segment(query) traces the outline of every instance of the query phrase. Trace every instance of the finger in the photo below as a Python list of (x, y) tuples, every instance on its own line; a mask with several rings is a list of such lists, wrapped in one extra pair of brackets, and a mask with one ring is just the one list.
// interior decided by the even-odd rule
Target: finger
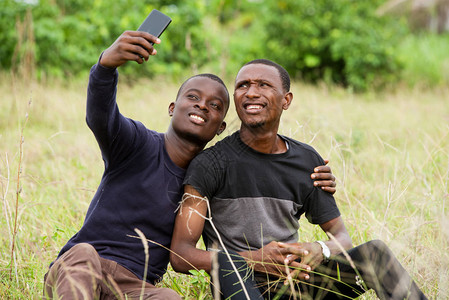
[[(148, 36), (155, 37), (144, 32), (132, 32), (129, 34), (121, 37), (120, 43), (124, 49), (124, 50), (136, 53), (142, 56), (147, 57), (147, 53), (150, 55), (154, 55), (158, 52), (154, 49), (153, 44), (154, 39), (148, 40)], [(136, 48), (138, 45), (145, 53)], [(146, 33), (148, 35), (142, 35)]]
[(307, 263), (300, 262), (294, 261), (289, 265), (291, 269), (296, 270), (298, 270), (302, 272), (308, 272), (312, 270), (311, 266)]
[(321, 187), (322, 190), (329, 193), (334, 194), (336, 192), (336, 188), (334, 187)]
[(321, 180), (317, 181), (314, 181), (314, 186), (321, 187), (334, 187), (336, 186), (336, 182), (331, 180)]
[[(145, 40), (143, 40), (144, 41), (140, 44), (134, 43), (130, 48), (131, 51), (140, 55), (146, 58), (148, 58), (149, 55), (156, 55), (157, 52), (156, 49), (154, 49), (152, 45)], [(139, 40), (140, 43), (142, 40)]]
[(161, 40), (157, 37), (147, 32), (141, 31), (129, 31), (127, 32), (129, 36), (134, 37), (142, 38), (146, 40), (150, 43), (156, 44), (160, 44), (161, 42)]
[(306, 281), (310, 279), (310, 275), (306, 272), (298, 272), (297, 276), (294, 278), (297, 279), (301, 280)]
[(138, 41), (140, 46), (146, 50), (150, 55), (156, 55), (157, 52), (155, 48), (154, 48), (152, 43), (151, 43), (147, 40), (143, 38), (140, 38)]
[(331, 168), (329, 166), (321, 165), (323, 166), (318, 166), (314, 168), (314, 172), (317, 173), (331, 173)]
[(290, 254), (286, 255), (286, 256), (284, 260), (284, 264), (289, 265), (293, 262), (297, 260), (298, 258), (299, 260), (299, 256), (291, 254)]
[[(122, 53), (122, 58), (121, 58), (124, 62), (129, 61), (134, 61), (140, 64), (142, 64), (143, 63), (145, 58), (144, 55), (139, 54), (142, 52), (137, 53), (133, 52), (128, 52), (128, 51), (123, 54)], [(146, 56), (148, 56), (148, 53), (146, 53)]]
[[(304, 257), (304, 256), (309, 254), (309, 251), (302, 248), (300, 248), (296, 246), (291, 246), (287, 244), (281, 243), (279, 243), (280, 248), (281, 247), (286, 247), (282, 249), (281, 252), (285, 253), (284, 255), (292, 254), (297, 256), (297, 258), (300, 257)], [(292, 258), (291, 256), (289, 259)]]
[(329, 163), (329, 159), (324, 159), (325, 166), (326, 165)]
[[(287, 247), (285, 248), (280, 248), (278, 249), (278, 253), (281, 257), (282, 258), (282, 262), (284, 262), (287, 257), (289, 261), (293, 261), (298, 258), (298, 257), (295, 252), (294, 254), (290, 248), (294, 248), (292, 247)], [(296, 255), (296, 258), (295, 257)]]
[(331, 173), (312, 173), (311, 176), (312, 179), (315, 180), (330, 180), (335, 181), (335, 176)]
[(142, 64), (144, 62), (144, 58), (139, 56), (140, 55), (136, 55), (135, 59), (133, 60), (136, 61), (138, 64)]
[(302, 271), (298, 269), (294, 271), (289, 274), (284, 282), (284, 285), (288, 285), (288, 284), (293, 282), (293, 279), (298, 279), (304, 281), (308, 280), (310, 279), (310, 275), (308, 272), (304, 271)]
[(148, 58), (149, 54), (150, 54), (142, 45), (136, 44), (134, 39), (128, 37), (124, 37), (120, 42), (116, 44), (115, 49), (115, 53), (116, 53), (118, 54), (116, 55), (122, 59), (139, 61), (138, 60), (135, 56), (139, 56), (141, 59)]
[(289, 273), (286, 278), (284, 282), (284, 285), (293, 284), (293, 279), (297, 278), (299, 274), (300, 271), (299, 270), (295, 270), (295, 271)]

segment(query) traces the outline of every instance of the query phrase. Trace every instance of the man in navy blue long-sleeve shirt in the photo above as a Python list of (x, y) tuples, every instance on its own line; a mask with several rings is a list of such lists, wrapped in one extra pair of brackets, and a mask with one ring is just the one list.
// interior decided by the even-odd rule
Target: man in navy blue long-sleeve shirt
[[(135, 61), (140, 64), (156, 53), (151, 43), (158, 44), (160, 40), (144, 32), (129, 31), (122, 34), (101, 56), (98, 63), (92, 67), (88, 84), (86, 121), (96, 138), (102, 153), (105, 169), (100, 185), (89, 207), (82, 227), (61, 250), (57, 259), (52, 265), (45, 279), (45, 291), (47, 298), (62, 297), (66, 299), (120, 298), (125, 295), (130, 299), (140, 298), (180, 299), (179, 295), (169, 289), (157, 288), (153, 285), (163, 276), (169, 260), (169, 252), (165, 249), (170, 247), (176, 209), (182, 195), (182, 184), (186, 168), (195, 155), (199, 153), (211, 139), (225, 129), (224, 117), (229, 106), (229, 94), (222, 80), (213, 74), (201, 74), (190, 78), (179, 89), (176, 101), (169, 105), (170, 124), (166, 133), (159, 133), (148, 129), (141, 123), (127, 118), (120, 114), (116, 101), (118, 76), (117, 67), (129, 61)], [(148, 239), (157, 243), (148, 243), (148, 263), (147, 268), (144, 247), (135, 229), (139, 230)], [(332, 174), (319, 174), (318, 179), (329, 179)], [(330, 172), (326, 166), (323, 172)]]
[[(142, 63), (157, 52), (149, 42), (160, 43), (158, 39), (144, 32), (125, 32), (115, 43), (102, 54), (98, 63), (92, 67), (89, 80), (87, 99), (87, 124), (94, 134), (100, 147), (105, 169), (100, 185), (89, 207), (83, 226), (65, 245), (46, 277), (46, 291), (49, 297), (61, 297), (74, 298), (74, 294), (83, 299), (103, 295), (125, 294), (129, 297), (140, 297), (143, 278), (149, 283), (144, 291), (145, 298), (158, 295), (164, 298), (180, 298), (175, 292), (168, 289), (155, 289), (154, 284), (164, 274), (169, 258), (169, 251), (153, 243), (149, 243), (149, 259), (147, 271), (145, 269), (145, 255), (142, 240), (131, 236), (137, 236), (135, 228), (141, 231), (146, 237), (168, 248), (170, 244), (176, 208), (181, 198), (181, 186), (188, 163), (214, 136), (224, 130), (225, 124), (223, 120), (229, 105), (229, 96), (225, 85), (218, 77), (208, 74), (199, 75), (187, 80), (180, 90), (176, 102), (170, 104), (169, 109), (172, 120), (166, 133), (159, 133), (148, 129), (143, 125), (120, 114), (116, 101), (118, 74), (117, 67), (130, 59)], [(107, 282), (100, 282), (93, 288), (91, 272), (101, 277), (104, 272), (112, 274), (120, 273), (119, 278), (114, 278), (121, 290), (110, 289)], [(123, 287), (119, 281), (129, 281), (133, 276), (135, 284)], [(72, 269), (61, 268), (63, 261), (69, 261)], [(90, 272), (80, 271), (75, 268), (86, 268)], [(117, 271), (104, 271), (111, 268)]]

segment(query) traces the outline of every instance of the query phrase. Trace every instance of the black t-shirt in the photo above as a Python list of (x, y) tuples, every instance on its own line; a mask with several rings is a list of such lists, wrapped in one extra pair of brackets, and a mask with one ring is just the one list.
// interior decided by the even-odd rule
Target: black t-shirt
[[(191, 163), (187, 171), (184, 184), (193, 186), (198, 192), (210, 200), (212, 221), (216, 227), (226, 247), (231, 250), (238, 251), (246, 251), (252, 249), (259, 249), (273, 240), (287, 242), (297, 242), (299, 225), (298, 221), (301, 215), (305, 214), (310, 223), (317, 224), (322, 224), (341, 215), (332, 195), (314, 186), (310, 176), (316, 166), (323, 165), (324, 161), (312, 147), (284, 136), (282, 137), (288, 146), (288, 150), (281, 154), (266, 154), (255, 151), (242, 142), (238, 131), (198, 155)], [(208, 248), (222, 248), (218, 243), (217, 236), (210, 223), (206, 221), (204, 235)]]

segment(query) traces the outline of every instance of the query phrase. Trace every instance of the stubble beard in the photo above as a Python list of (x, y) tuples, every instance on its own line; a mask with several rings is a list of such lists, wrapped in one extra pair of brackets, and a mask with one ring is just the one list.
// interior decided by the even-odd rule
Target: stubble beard
[(257, 122), (252, 122), (246, 125), (249, 127), (255, 129), (262, 127), (266, 124), (265, 123), (264, 121), (255, 121)]

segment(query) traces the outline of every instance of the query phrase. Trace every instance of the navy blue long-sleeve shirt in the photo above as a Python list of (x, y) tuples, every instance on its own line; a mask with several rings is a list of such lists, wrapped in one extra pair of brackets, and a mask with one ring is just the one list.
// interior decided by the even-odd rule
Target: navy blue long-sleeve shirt
[[(142, 123), (126, 118), (120, 114), (116, 101), (116, 89), (118, 78), (118, 72), (96, 64), (91, 68), (87, 96), (87, 107), (86, 120), (89, 127), (93, 132), (100, 147), (105, 166), (105, 170), (98, 188), (89, 207), (82, 227), (60, 251), (59, 256), (78, 243), (84, 242), (93, 245), (101, 257), (115, 261), (143, 279), (145, 263), (144, 247), (141, 240), (127, 235), (137, 236), (135, 228), (141, 229), (147, 239), (157, 242), (169, 248), (174, 225), (175, 211), (182, 195), (182, 182), (186, 171), (175, 165), (169, 157), (164, 146), (164, 135), (146, 128)], [(147, 280), (152, 283), (162, 277), (169, 261), (169, 252), (156, 244), (149, 243), (149, 260)]]

